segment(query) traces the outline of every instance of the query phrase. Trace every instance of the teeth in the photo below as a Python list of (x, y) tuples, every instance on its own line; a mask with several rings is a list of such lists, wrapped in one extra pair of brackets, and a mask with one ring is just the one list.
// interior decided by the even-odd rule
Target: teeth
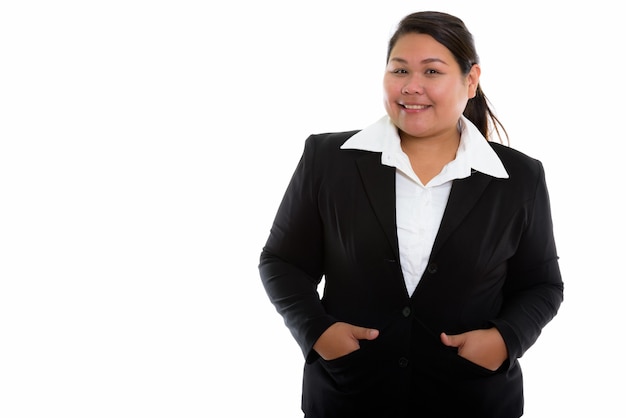
[(411, 105), (403, 104), (404, 107), (408, 109), (415, 110), (417, 110), (424, 109), (428, 107), (427, 105)]

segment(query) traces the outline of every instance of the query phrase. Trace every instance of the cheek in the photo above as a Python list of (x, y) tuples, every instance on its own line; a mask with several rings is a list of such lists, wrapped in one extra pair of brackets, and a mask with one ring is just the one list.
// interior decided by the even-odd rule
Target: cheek
[(448, 106), (454, 108), (460, 107), (464, 108), (467, 101), (467, 90), (455, 84), (455, 85), (438, 86), (436, 89), (429, 92), (431, 97), (441, 103), (447, 103)]
[(393, 100), (389, 98), (387, 94), (383, 94), (383, 105), (386, 112), (389, 116), (393, 117), (394, 114), (395, 116), (395, 112), (392, 104)]
[(394, 101), (394, 98), (393, 89), (391, 89), (388, 83), (384, 81), (383, 86), (383, 101), (387, 107), (389, 103)]
[(397, 80), (387, 77), (386, 76), (383, 80), (383, 87), (384, 91), (387, 96), (393, 96), (397, 91), (398, 93), (400, 88)]
[(466, 106), (469, 99), (469, 92), (467, 88), (460, 88), (456, 97), (457, 104), (457, 108), (459, 109), (461, 113), (463, 112)]
[(386, 105), (390, 105), (396, 102), (401, 95), (401, 91), (399, 86), (397, 82), (385, 80), (383, 84), (383, 99)]

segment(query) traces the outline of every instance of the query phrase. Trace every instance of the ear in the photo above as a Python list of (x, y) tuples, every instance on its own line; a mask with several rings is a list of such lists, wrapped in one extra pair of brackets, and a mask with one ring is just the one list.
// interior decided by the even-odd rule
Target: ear
[(479, 64), (474, 64), (470, 70), (467, 76), (468, 88), (468, 98), (475, 98), (478, 87), (481, 71)]

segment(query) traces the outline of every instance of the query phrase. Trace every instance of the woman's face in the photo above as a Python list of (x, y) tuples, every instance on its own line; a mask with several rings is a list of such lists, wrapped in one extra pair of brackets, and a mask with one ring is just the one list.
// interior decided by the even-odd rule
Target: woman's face
[(444, 46), (429, 35), (412, 33), (401, 36), (391, 51), (384, 78), (384, 102), (386, 110), (392, 121), (399, 129), (401, 138), (435, 138), (448, 134), (456, 134), (458, 121), (466, 106), (468, 99), (475, 96), (481, 69), (475, 64), (468, 75), (463, 75), (452, 53)]

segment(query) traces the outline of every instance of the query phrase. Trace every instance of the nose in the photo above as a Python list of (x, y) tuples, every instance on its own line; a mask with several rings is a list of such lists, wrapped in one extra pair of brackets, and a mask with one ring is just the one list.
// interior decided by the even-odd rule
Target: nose
[(408, 79), (402, 89), (402, 94), (424, 94), (424, 88), (422, 83), (419, 77), (413, 76)]

